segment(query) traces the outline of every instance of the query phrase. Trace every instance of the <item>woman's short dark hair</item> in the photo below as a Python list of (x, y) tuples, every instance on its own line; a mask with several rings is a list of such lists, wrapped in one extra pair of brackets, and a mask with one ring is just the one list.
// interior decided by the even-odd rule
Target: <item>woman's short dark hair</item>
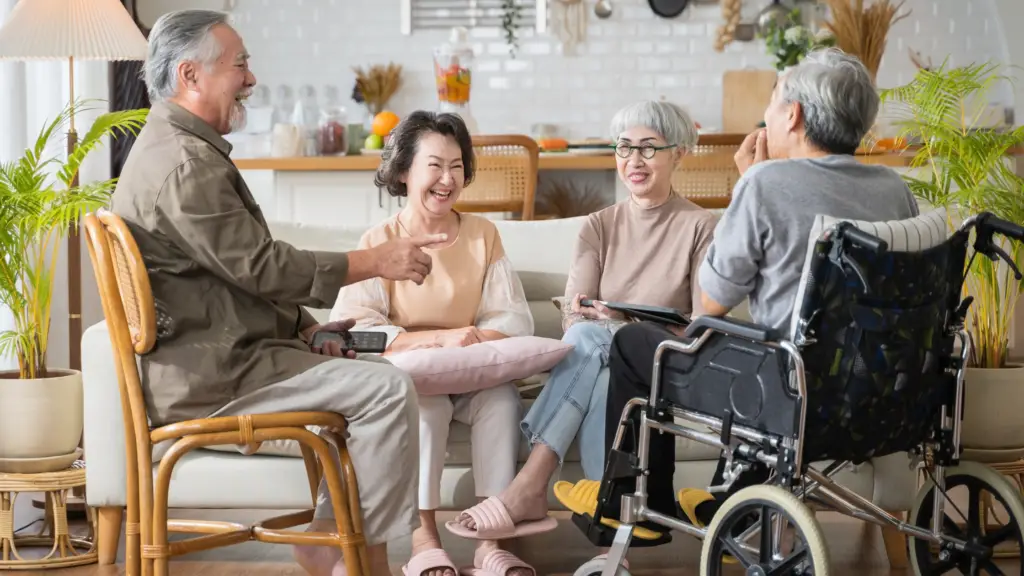
[(470, 134), (463, 120), (457, 114), (447, 113), (437, 113), (420, 110), (410, 114), (395, 127), (383, 152), (381, 161), (373, 182), (379, 188), (385, 188), (391, 196), (407, 196), (407, 186), (400, 178), (409, 171), (420, 140), (425, 134), (436, 133), (454, 138), (461, 150), (465, 186), (473, 180), (475, 165), (475, 155)]

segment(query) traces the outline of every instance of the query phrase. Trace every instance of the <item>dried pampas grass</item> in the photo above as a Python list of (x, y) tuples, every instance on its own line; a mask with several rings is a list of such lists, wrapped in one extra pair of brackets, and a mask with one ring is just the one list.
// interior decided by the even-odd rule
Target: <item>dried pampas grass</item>
[(873, 80), (875, 79), (886, 47), (886, 41), (889, 30), (894, 24), (910, 15), (910, 11), (900, 12), (905, 0), (894, 2), (890, 0), (876, 0), (865, 8), (865, 0), (822, 0), (831, 10), (831, 21), (824, 23), (836, 39), (836, 46), (845, 52), (857, 56), (867, 68)]
[(383, 110), (391, 98), (397, 91), (401, 85), (401, 78), (402, 66), (392, 63), (385, 65), (374, 65), (365, 71), (360, 67), (353, 68), (356, 78), (356, 85), (364, 101), (373, 113), (377, 113)]

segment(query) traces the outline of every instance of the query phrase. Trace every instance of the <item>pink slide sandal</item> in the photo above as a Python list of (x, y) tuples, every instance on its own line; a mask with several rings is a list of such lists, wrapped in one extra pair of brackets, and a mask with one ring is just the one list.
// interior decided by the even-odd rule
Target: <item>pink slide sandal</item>
[(521, 568), (529, 571), (536, 576), (536, 572), (534, 568), (511, 553), (507, 551), (498, 549), (487, 554), (484, 559), (482, 568), (477, 568), (473, 567), (463, 568), (460, 572), (460, 576), (506, 576), (511, 569)]
[(549, 517), (542, 520), (522, 522), (518, 525), (513, 523), (506, 507), (497, 497), (491, 497), (481, 503), (462, 512), (460, 517), (467, 516), (473, 519), (476, 524), (476, 530), (472, 530), (463, 526), (456, 520), (447, 522), (446, 527), (451, 533), (464, 538), (482, 540), (495, 540), (508, 539), (544, 533), (557, 528), (557, 519)]
[(402, 571), (405, 576), (421, 576), (427, 572), (434, 570), (442, 570), (446, 568), (450, 569), (452, 573), (457, 575), (459, 571), (455, 566), (448, 554), (442, 549), (430, 549), (419, 553), (412, 557), (407, 565), (403, 566)]

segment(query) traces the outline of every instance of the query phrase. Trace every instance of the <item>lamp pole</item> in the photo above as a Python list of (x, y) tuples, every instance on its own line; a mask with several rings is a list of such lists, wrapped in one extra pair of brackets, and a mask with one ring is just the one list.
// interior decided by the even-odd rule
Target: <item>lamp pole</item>
[[(81, 338), (82, 334), (81, 297), (81, 255), (79, 227), (77, 222), (69, 231), (67, 242), (69, 330), (69, 368), (73, 370), (81, 370)], [(67, 139), (67, 153), (69, 158), (74, 152), (77, 145), (77, 132), (75, 128), (75, 118), (74, 59), (72, 55), (69, 59), (69, 80), (70, 110), (69, 127)], [(71, 185), (73, 190), (79, 183), (79, 176), (76, 170)]]

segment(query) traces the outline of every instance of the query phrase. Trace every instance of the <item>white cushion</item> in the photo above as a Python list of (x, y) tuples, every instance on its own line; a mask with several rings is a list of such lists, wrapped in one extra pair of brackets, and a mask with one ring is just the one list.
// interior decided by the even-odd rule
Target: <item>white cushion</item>
[[(570, 267), (573, 250), (581, 228), (587, 216), (571, 218), (529, 221), (499, 220), (493, 221), (499, 233), (506, 253), (515, 269), (522, 277), (527, 273), (553, 273), (564, 278)], [(558, 295), (562, 295), (566, 286), (564, 280), (558, 288)]]
[(810, 271), (815, 245), (823, 236), (839, 223), (846, 222), (887, 242), (889, 252), (919, 252), (939, 245), (949, 238), (949, 230), (946, 209), (939, 208), (909, 219), (878, 222), (845, 219), (824, 215), (817, 215), (810, 231), (808, 245), (799, 285), (791, 318), (790, 336), (794, 338), (797, 333), (800, 317), (800, 312)]

